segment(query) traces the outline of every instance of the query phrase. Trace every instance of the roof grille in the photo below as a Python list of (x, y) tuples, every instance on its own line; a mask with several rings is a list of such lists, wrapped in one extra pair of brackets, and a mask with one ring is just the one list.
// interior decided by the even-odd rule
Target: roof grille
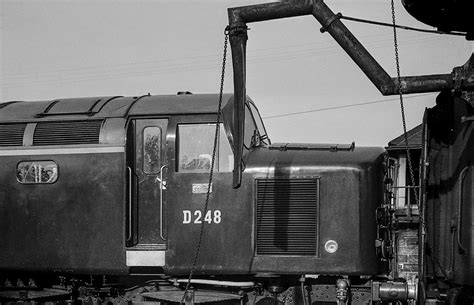
[(102, 120), (95, 120), (93, 121), (74, 121), (52, 122), (44, 122), (38, 123), (35, 129), (33, 140), (33, 145), (37, 146), (46, 145), (66, 145), (89, 144), (99, 144), (99, 137)]
[(256, 179), (257, 189), (257, 254), (262, 255), (316, 255), (317, 251), (319, 190), (319, 179)]
[(22, 146), (23, 144), (23, 139), (24, 131), (26, 126), (26, 122), (21, 124), (4, 124), (0, 125), (0, 146)]

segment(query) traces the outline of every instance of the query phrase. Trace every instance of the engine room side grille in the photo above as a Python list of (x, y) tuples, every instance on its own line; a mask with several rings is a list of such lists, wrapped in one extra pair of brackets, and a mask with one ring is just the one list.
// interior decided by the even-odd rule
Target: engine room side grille
[(95, 120), (93, 121), (82, 121), (50, 122), (42, 122), (37, 124), (34, 134), (33, 141), (33, 145), (39, 146), (40, 145), (63, 145), (86, 144), (99, 144), (99, 137), (102, 120)]
[(257, 255), (317, 255), (317, 249), (319, 194), (319, 179), (256, 179), (257, 222), (256, 237)]
[(4, 125), (0, 125), (0, 146), (22, 146), (23, 144), (23, 137), (26, 124), (2, 124)]

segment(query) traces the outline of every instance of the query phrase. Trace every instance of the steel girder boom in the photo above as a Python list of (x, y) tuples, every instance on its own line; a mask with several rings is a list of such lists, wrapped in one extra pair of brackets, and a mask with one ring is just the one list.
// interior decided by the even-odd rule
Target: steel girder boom
[(232, 54), (234, 81), (234, 106), (233, 127), (235, 156), (234, 161), (234, 188), (240, 185), (242, 168), (244, 115), (246, 92), (246, 57), (247, 23), (292, 17), (307, 15), (313, 15), (322, 26), (321, 32), (327, 31), (338, 43), (367, 76), (383, 95), (393, 95), (399, 93), (399, 88), (404, 94), (427, 92), (434, 92), (446, 89), (454, 89), (470, 91), (474, 90), (474, 71), (466, 70), (461, 67), (454, 68), (453, 73), (430, 75), (400, 77), (401, 86), (399, 87), (398, 79), (390, 77), (387, 73), (347, 28), (341, 21), (338, 15), (334, 14), (328, 6), (321, 0), (301, 1), (301, 3), (289, 2), (278, 2), (232, 8), (228, 8), (229, 26), (229, 32)]

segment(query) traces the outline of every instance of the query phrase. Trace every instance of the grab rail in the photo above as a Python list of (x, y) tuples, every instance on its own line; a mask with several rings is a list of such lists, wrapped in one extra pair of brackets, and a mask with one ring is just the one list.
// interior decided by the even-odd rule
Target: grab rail
[(128, 174), (128, 212), (129, 216), (128, 223), (128, 234), (127, 241), (130, 241), (132, 238), (132, 189), (133, 191), (132, 184), (132, 171), (131, 167), (127, 166)]
[(163, 235), (163, 194), (163, 190), (166, 189), (166, 181), (163, 180), (163, 170), (168, 166), (166, 165), (162, 165), (160, 169), (160, 176), (159, 180), (160, 184), (160, 236), (162, 240), (166, 240), (166, 239)]

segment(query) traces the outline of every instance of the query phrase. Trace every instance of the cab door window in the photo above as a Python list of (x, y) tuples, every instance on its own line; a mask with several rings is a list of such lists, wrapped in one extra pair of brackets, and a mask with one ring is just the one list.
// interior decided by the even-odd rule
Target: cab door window
[(151, 126), (143, 128), (143, 169), (144, 173), (149, 174), (157, 174), (160, 170), (161, 143), (162, 131), (160, 127)]
[[(209, 172), (212, 160), (216, 124), (182, 124), (178, 125), (178, 172)], [(233, 156), (231, 148), (225, 133), (223, 124), (221, 122), (217, 145), (216, 156), (214, 164), (214, 170), (218, 172), (230, 172), (233, 168)]]

